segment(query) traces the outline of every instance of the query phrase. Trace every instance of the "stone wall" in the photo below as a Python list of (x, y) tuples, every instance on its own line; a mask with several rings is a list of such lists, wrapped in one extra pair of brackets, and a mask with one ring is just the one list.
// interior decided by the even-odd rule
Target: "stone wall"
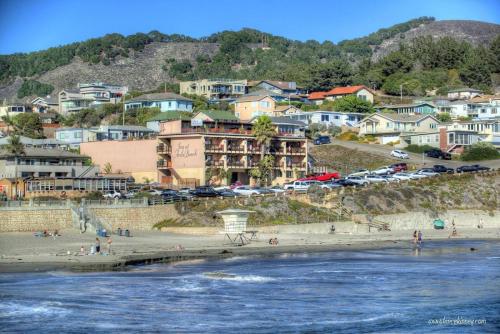
[(174, 204), (166, 204), (168, 205), (151, 206), (147, 207), (115, 208), (91, 208), (90, 210), (106, 225), (110, 227), (114, 230), (118, 228), (133, 230), (151, 230), (154, 224), (166, 219), (175, 219), (179, 217), (179, 215), (176, 210)]
[(72, 223), (71, 210), (68, 208), (9, 208), (9, 209), (0, 209), (0, 232), (24, 232), (41, 231), (46, 230), (50, 232), (56, 229), (60, 230), (70, 228), (72, 227)]

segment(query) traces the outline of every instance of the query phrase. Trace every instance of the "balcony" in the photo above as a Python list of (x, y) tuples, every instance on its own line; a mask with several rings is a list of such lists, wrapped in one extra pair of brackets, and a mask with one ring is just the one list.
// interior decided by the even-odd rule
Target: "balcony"
[(219, 167), (223, 168), (224, 166), (224, 161), (207, 161), (206, 164), (207, 167), (214, 167), (221, 168)]
[(212, 152), (223, 153), (225, 152), (224, 147), (223, 145), (214, 145), (206, 144), (205, 147), (205, 151), (208, 152)]
[(227, 152), (234, 153), (244, 153), (244, 148), (241, 146), (237, 144), (229, 144), (227, 147)]
[(181, 131), (182, 134), (210, 134), (214, 133), (225, 134), (229, 134), (252, 135), (252, 130), (248, 129), (234, 128), (236, 129), (214, 128), (195, 127), (193, 128), (182, 128)]
[(170, 161), (164, 160), (162, 159), (157, 161), (157, 168), (162, 169), (168, 168), (172, 168), (172, 162)]
[(227, 168), (245, 168), (245, 163), (241, 161), (228, 161), (227, 164)]
[(298, 163), (294, 162), (290, 163), (287, 163), (286, 165), (287, 169), (296, 169), (294, 168), (301, 169), (305, 169), (306, 167), (306, 163), (302, 162)]
[(160, 144), (156, 146), (156, 152), (162, 154), (171, 154), (171, 146), (162, 144)]
[(306, 149), (301, 147), (287, 147), (286, 150), (286, 154), (289, 155), (304, 155), (306, 153)]

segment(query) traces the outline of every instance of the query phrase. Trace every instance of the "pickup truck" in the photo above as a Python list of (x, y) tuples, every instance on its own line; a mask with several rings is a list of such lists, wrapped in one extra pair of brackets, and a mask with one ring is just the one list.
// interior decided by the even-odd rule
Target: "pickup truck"
[(434, 165), (433, 167), (433, 171), (437, 173), (443, 173), (452, 174), (454, 173), (454, 169), (453, 168), (449, 168), (443, 165)]
[(284, 186), (284, 190), (303, 191), (308, 191), (308, 190), (312, 185), (316, 185), (322, 188), (322, 189), (326, 189), (328, 190), (332, 188), (328, 185), (329, 184), (318, 182), (320, 181), (312, 180), (297, 180), (292, 183), (286, 184)]

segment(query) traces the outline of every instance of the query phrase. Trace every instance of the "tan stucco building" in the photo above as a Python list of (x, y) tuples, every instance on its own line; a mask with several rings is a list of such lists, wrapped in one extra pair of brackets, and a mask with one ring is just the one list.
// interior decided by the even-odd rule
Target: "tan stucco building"
[(276, 102), (273, 98), (268, 95), (262, 96), (256, 96), (248, 95), (240, 98), (235, 101), (235, 114), (240, 120), (244, 121), (248, 121), (256, 117), (263, 115), (273, 116), (275, 111), (276, 106)]
[(180, 87), (180, 94), (186, 94), (202, 96), (210, 100), (229, 98), (236, 98), (242, 96), (246, 93), (248, 84), (247, 80), (219, 79), (201, 79), (203, 80), (189, 81), (184, 81), (179, 83)]

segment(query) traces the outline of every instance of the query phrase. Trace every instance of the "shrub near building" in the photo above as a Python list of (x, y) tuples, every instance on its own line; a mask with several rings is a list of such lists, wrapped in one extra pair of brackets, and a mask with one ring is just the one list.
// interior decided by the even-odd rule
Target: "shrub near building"
[(500, 154), (497, 150), (491, 143), (480, 142), (473, 145), (469, 148), (462, 154), (461, 159), (465, 161), (474, 161), (483, 160), (498, 159), (500, 158)]

